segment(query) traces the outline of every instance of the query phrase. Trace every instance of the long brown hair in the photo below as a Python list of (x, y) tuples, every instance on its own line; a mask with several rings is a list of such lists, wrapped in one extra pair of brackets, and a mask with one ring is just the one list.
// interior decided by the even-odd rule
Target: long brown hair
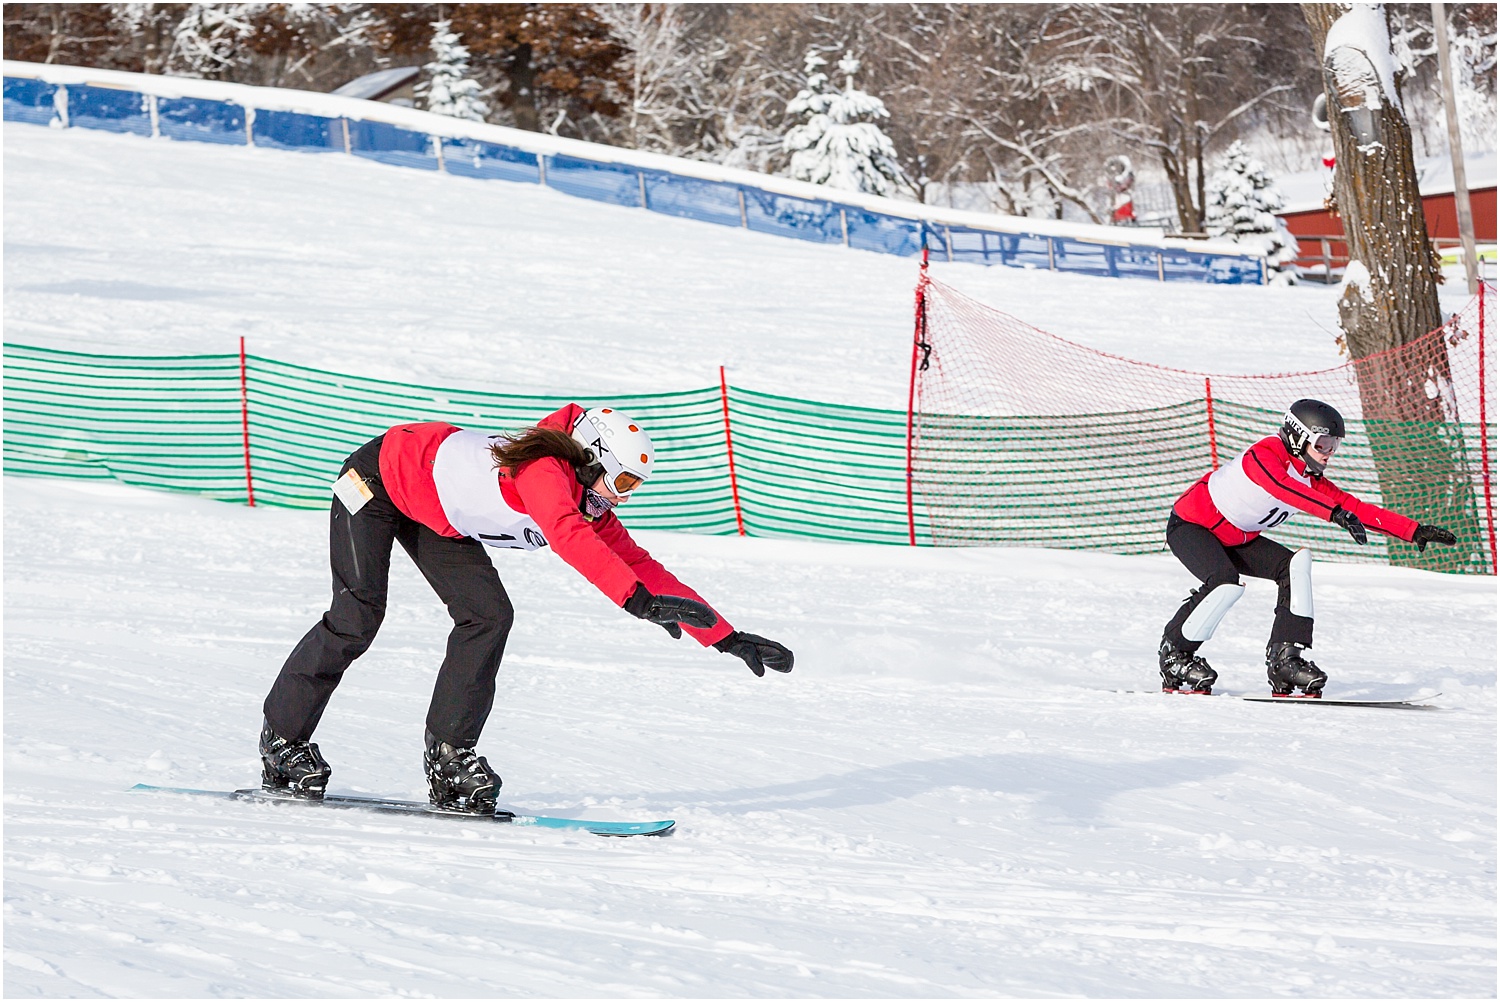
[(540, 458), (549, 457), (559, 459), (571, 466), (575, 472), (588, 467), (594, 461), (591, 453), (567, 432), (551, 428), (531, 427), (505, 436), (491, 446), (491, 454), (497, 467), (508, 470), (512, 475), (524, 464)]

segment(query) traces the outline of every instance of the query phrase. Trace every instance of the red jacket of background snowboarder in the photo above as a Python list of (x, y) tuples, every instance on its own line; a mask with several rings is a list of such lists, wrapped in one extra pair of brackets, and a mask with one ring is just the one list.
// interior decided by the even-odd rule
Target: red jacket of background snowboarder
[(1275, 527), (1297, 510), (1329, 522), (1336, 507), (1352, 513), (1368, 527), (1405, 541), (1411, 541), (1418, 525), (1413, 519), (1360, 500), (1323, 477), (1308, 476), (1303, 460), (1293, 456), (1278, 435), (1263, 438), (1231, 462), (1203, 476), (1176, 501), (1172, 510), (1185, 520), (1207, 528), (1226, 546), (1240, 546)]

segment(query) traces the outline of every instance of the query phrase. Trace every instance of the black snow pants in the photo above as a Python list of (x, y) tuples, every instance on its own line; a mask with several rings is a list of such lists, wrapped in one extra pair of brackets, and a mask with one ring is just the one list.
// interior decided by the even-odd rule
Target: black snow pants
[(425, 722), (433, 736), (459, 747), (474, 747), (493, 705), (496, 677), (513, 619), (513, 608), (483, 545), (473, 539), (444, 537), (397, 510), (380, 481), (379, 456), (383, 435), (364, 445), (348, 457), (340, 474), (355, 468), (374, 494), (354, 515), (335, 497), (330, 512), (330, 555), (334, 592), (330, 609), (292, 650), (264, 703), (264, 714), (275, 734), (291, 740), (309, 740), (346, 668), (369, 648), (385, 616), (392, 542), (399, 542), (448, 609), (453, 623)]
[(1276, 581), (1278, 595), (1269, 643), (1293, 642), (1307, 648), (1312, 644), (1313, 618), (1292, 614), (1290, 607), (1290, 583), (1289, 564), (1294, 554), (1292, 550), (1264, 536), (1238, 546), (1226, 546), (1209, 529), (1187, 521), (1174, 512), (1167, 522), (1166, 540), (1171, 551), (1202, 584), (1183, 603), (1164, 629), (1164, 636), (1176, 649), (1195, 652), (1202, 643), (1187, 640), (1181, 633), (1182, 625), (1195, 608), (1217, 587), (1224, 584), (1239, 584), (1239, 574)]

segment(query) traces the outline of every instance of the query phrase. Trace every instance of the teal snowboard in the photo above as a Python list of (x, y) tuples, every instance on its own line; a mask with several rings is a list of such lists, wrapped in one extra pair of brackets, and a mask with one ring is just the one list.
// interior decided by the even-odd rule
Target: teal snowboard
[(601, 836), (665, 835), (675, 827), (675, 820), (636, 822), (598, 821), (512, 813), (503, 810), (491, 815), (480, 815), (442, 810), (427, 803), (371, 797), (329, 794), (320, 800), (314, 800), (274, 794), (256, 788), (231, 791), (218, 791), (163, 787), (137, 783), (131, 791), (181, 794), (258, 803), (358, 810), (383, 813), (422, 815), (561, 830), (582, 831)]

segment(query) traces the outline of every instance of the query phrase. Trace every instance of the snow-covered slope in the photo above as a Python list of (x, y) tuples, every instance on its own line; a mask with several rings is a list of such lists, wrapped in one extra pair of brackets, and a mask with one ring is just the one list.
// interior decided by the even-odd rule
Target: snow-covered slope
[[(220, 147), (21, 125), (5, 129), (5, 337), (84, 351), (233, 352), (241, 335), (257, 354), (385, 378), (522, 391), (682, 389), (715, 383), (719, 363), (748, 388), (868, 405), (905, 407), (915, 261), (800, 242), (579, 200), (534, 186), (430, 174), (342, 157)], [(1334, 289), (1184, 286), (938, 262), (933, 273), (981, 300), (1062, 336), (1157, 363), (1215, 371), (1297, 371), (1338, 365)]]
[[(8, 997), (131, 996), (1469, 996), (1495, 993), (1495, 582), (1371, 566), (1317, 565), (1318, 656), (1338, 691), (1437, 693), (1438, 711), (1390, 711), (1122, 693), (1152, 687), (1159, 626), (1192, 582), (1174, 560), (1042, 551), (938, 551), (648, 534), (643, 542), (745, 628), (787, 641), (799, 654), (793, 674), (757, 680), (737, 662), (627, 618), (548, 552), (496, 557), (518, 613), (483, 751), (502, 770), (511, 804), (555, 813), (679, 819), (677, 836), (620, 841), (445, 822), (367, 817), (126, 793), (134, 782), (225, 788), (253, 784), (260, 700), (286, 654), (327, 600), (326, 518), (111, 487), (5, 479), (5, 983)], [(224, 351), (243, 333), (258, 353), (393, 378), (517, 389), (668, 388), (705, 384), (721, 359), (746, 386), (884, 406), (903, 402), (912, 264), (596, 206), (532, 189), (252, 150), (222, 150), (23, 127), (6, 128), (6, 339), (91, 351)], [(1329, 290), (1191, 288), (937, 265), (946, 280), (1054, 331), (1167, 364), (1250, 371), (1333, 364)], [(407, 561), (396, 559), (390, 615), (375, 648), (352, 668), (317, 735), (340, 789), (421, 797), (420, 732), (447, 616)], [(1263, 691), (1261, 655), (1274, 589), (1254, 581), (1210, 650), (1228, 692)]]
[[(1437, 712), (1291, 706), (1110, 691), (1151, 686), (1153, 640), (1189, 581), (1172, 559), (1013, 551), (924, 551), (655, 534), (646, 544), (747, 628), (786, 640), (800, 655), (792, 675), (757, 679), (737, 663), (623, 616), (551, 555), (502, 554), (500, 567), (519, 614), (483, 747), (520, 807), (603, 817), (677, 817), (672, 839), (617, 841), (420, 820), (330, 815), (123, 792), (136, 781), (219, 788), (253, 784), (260, 702), (281, 660), (326, 600), (325, 518), (136, 492), (11, 479), (6, 486), (6, 995), (845, 996), (1412, 996), (1484, 995), (1494, 989), (1494, 589), (1491, 581), (1349, 565), (1319, 567), (1319, 654), (1336, 681), (1378, 692), (1443, 690)], [(397, 560), (391, 615), (374, 650), (352, 668), (317, 735), (339, 788), (421, 798), (420, 732), (447, 617), (411, 566)], [(1255, 581), (1214, 645), (1226, 690), (1258, 691), (1273, 588)]]

